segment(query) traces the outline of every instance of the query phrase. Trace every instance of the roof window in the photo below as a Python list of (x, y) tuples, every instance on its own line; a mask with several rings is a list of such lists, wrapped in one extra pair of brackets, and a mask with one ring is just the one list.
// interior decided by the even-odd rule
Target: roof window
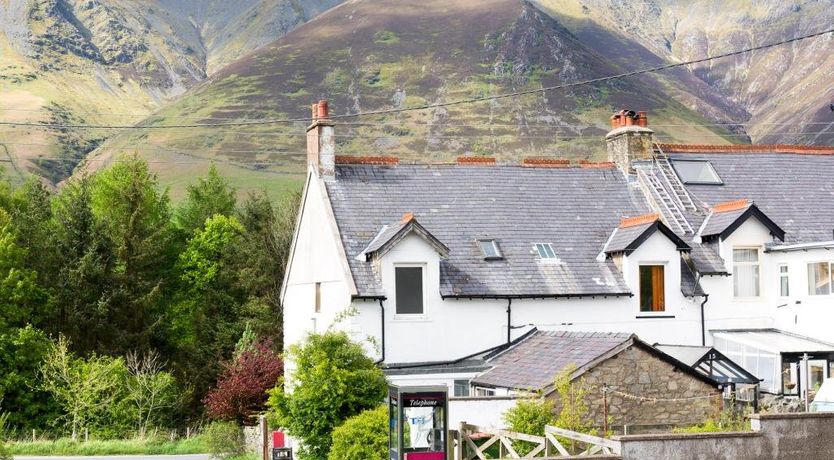
[(709, 161), (705, 160), (686, 160), (674, 159), (672, 163), (676, 172), (685, 184), (708, 185), (721, 185), (723, 182)]
[(479, 240), (478, 243), (482, 251), (485, 260), (495, 260), (504, 259), (501, 251), (496, 240), (489, 239), (491, 240)]
[(551, 243), (535, 243), (534, 247), (538, 254), (541, 259), (546, 260), (554, 260), (557, 258), (554, 250)]

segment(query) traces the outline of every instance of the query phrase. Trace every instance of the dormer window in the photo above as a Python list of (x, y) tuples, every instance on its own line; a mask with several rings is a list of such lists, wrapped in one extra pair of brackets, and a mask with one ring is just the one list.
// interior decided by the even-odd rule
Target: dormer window
[(676, 159), (671, 161), (678, 175), (685, 184), (702, 185), (721, 185), (724, 183), (708, 160), (684, 160)]
[(485, 260), (499, 260), (504, 258), (501, 251), (496, 240), (479, 240), (478, 243), (483, 254)]
[(556, 260), (557, 258), (554, 250), (551, 243), (535, 243), (534, 247), (540, 259), (545, 260)]
[(424, 273), (424, 269), (423, 265), (408, 264), (395, 266), (395, 311), (397, 316), (419, 316), (425, 314), (424, 303), (424, 284), (423, 279)]

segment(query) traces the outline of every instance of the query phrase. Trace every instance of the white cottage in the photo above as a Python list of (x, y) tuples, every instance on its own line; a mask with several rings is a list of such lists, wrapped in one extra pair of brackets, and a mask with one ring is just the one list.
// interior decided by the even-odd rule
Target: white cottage
[[(391, 380), (403, 384), (445, 384), (457, 395), (469, 394), (469, 381), (485, 370), (481, 356), (507, 347), (532, 329), (637, 333), (645, 341), (684, 345), (712, 345), (764, 380), (763, 391), (796, 394), (834, 373), (834, 295), (832, 277), (834, 266), (834, 149), (799, 146), (705, 146), (656, 144), (645, 113), (622, 111), (612, 117), (612, 130), (606, 137), (610, 162), (571, 164), (563, 160), (527, 159), (521, 164), (498, 164), (491, 158), (465, 156), (450, 164), (404, 164), (391, 157), (342, 157), (335, 152), (334, 124), (328, 117), (326, 102), (319, 104), (308, 132), (309, 171), (283, 289), (285, 347), (302, 340), (307, 333), (332, 328), (345, 330), (364, 343), (385, 367)], [(807, 352), (810, 362), (808, 373), (798, 363)]]

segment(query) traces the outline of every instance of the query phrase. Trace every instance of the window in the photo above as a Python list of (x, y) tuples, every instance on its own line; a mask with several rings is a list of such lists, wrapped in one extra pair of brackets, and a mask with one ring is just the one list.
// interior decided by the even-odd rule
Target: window
[(421, 315), (424, 313), (423, 296), (423, 267), (415, 266), (403, 266), (399, 267), (395, 267), (396, 303), (396, 314), (401, 315)]
[(315, 310), (316, 314), (321, 312), (321, 283), (316, 281), (315, 286)]
[(475, 390), (475, 396), (484, 397), (488, 397), (495, 396), (495, 390), (493, 389), (486, 388), (480, 387), (476, 387)]
[(789, 297), (789, 285), (788, 266), (783, 264), (779, 265), (780, 287), (780, 297)]
[(828, 262), (821, 262), (817, 263), (812, 263), (808, 264), (808, 273), (809, 295), (830, 295), (832, 292), (832, 268), (832, 264)]
[(759, 275), (759, 252), (758, 248), (733, 248), (733, 272), (734, 296), (743, 298), (756, 297), (760, 296)]
[(674, 168), (678, 175), (685, 184), (721, 185), (723, 182), (712, 166), (709, 161), (703, 160), (671, 160)]
[(665, 289), (664, 266), (660, 265), (644, 265), (639, 267), (640, 287), (639, 285), (640, 295), (640, 310), (643, 312), (660, 312), (665, 311)]
[(502, 259), (503, 257), (499, 247), (497, 241), (493, 240), (479, 240), (478, 242), (484, 256), (484, 260), (493, 260)]
[(536, 243), (534, 247), (538, 254), (541, 259), (556, 259), (556, 255), (554, 249), (550, 243)]
[(470, 395), (470, 380), (454, 380), (454, 390), (453, 395), (456, 397), (465, 397)]

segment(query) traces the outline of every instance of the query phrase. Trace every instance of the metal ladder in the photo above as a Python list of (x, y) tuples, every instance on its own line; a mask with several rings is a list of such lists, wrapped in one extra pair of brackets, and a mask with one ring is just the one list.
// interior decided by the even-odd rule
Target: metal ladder
[(672, 197), (663, 184), (657, 173), (659, 167), (655, 167), (650, 169), (638, 169), (637, 172), (638, 179), (659, 212), (680, 232), (686, 234), (694, 234), (694, 231), (685, 216), (682, 205), (679, 205), (679, 200)]
[(676, 172), (674, 171), (668, 156), (664, 153), (659, 144), (655, 143), (654, 147), (658, 153), (655, 157), (655, 163), (664, 183), (668, 186), (668, 190), (672, 191), (674, 197), (681, 209), (692, 211), (697, 211), (697, 207)]

